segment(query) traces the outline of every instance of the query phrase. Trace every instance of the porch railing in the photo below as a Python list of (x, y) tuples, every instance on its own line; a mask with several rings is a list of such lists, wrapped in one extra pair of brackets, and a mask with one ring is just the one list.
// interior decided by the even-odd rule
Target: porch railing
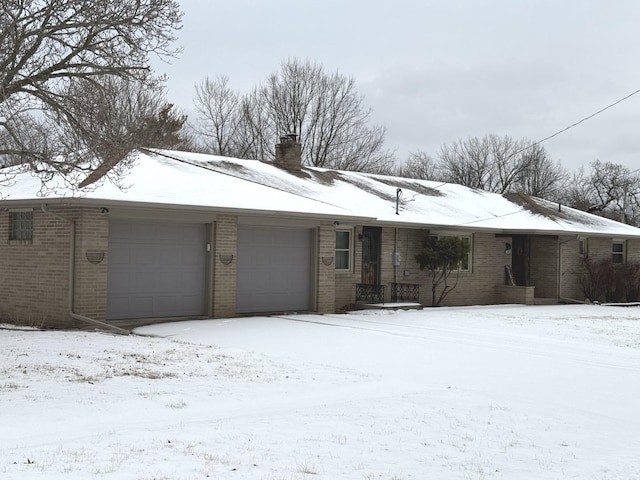
[(356, 286), (356, 302), (375, 303), (384, 303), (384, 295), (385, 287), (384, 285), (370, 284), (365, 284), (357, 283)]
[(419, 290), (420, 284), (398, 283), (391, 283), (391, 302), (408, 302), (419, 303), (419, 297), (420, 299)]

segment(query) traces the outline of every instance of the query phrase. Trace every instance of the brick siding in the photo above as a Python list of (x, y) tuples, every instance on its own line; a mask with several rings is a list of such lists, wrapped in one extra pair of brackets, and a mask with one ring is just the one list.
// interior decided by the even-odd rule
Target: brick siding
[(76, 221), (76, 240), (74, 309), (76, 313), (101, 321), (106, 321), (107, 293), (108, 253), (109, 221), (108, 216), (102, 215), (98, 209), (82, 209)]
[[(214, 242), (213, 253), (214, 257), (213, 278), (213, 314), (214, 318), (234, 317), (236, 313), (237, 285), (237, 241), (238, 237), (237, 226), (237, 217), (229, 215), (219, 215), (215, 223), (214, 232)], [(233, 260), (228, 264), (223, 263), (221, 259), (228, 259), (232, 254)]]
[(68, 310), (67, 293), (70, 245), (69, 240), (70, 225), (62, 220), (35, 209), (33, 215), (33, 242), (9, 242), (9, 212), (0, 210), (0, 295), (0, 319), (21, 324), (48, 325), (61, 321)]
[(316, 261), (317, 267), (316, 292), (316, 310), (320, 313), (331, 313), (335, 311), (335, 282), (336, 278), (335, 263), (335, 225), (331, 222), (322, 222), (317, 230), (317, 253), (318, 257)]
[[(55, 215), (33, 209), (34, 230), (32, 242), (9, 241), (9, 211), (0, 211), (0, 320), (53, 327), (74, 325), (70, 320), (68, 300), (70, 238), (71, 224)], [(74, 308), (77, 313), (99, 320), (106, 319), (108, 256), (108, 216), (102, 215), (97, 208), (50, 208), (52, 212), (76, 221), (75, 285)], [(461, 272), (457, 287), (443, 301), (443, 305), (496, 304), (505, 295), (505, 265), (511, 265), (511, 256), (504, 248), (510, 237), (500, 237), (487, 233), (477, 233), (472, 236), (472, 267), (470, 272)], [(361, 225), (352, 229), (351, 270), (344, 272), (335, 270), (335, 225), (325, 220), (317, 228), (315, 270), (315, 310), (325, 314), (352, 305), (355, 300), (355, 284), (361, 281), (362, 260)], [(560, 277), (561, 297), (582, 300), (581, 280), (585, 272), (582, 258), (579, 253), (579, 241), (573, 237), (531, 236), (530, 284), (535, 287), (535, 297), (556, 297), (558, 290), (558, 247), (561, 251)], [(237, 248), (237, 216), (220, 214), (214, 223), (211, 282), (212, 313), (215, 318), (236, 316)], [(381, 229), (381, 283), (387, 286), (392, 282), (421, 284), (420, 300), (423, 305), (431, 305), (431, 285), (429, 273), (420, 270), (415, 258), (427, 230), (401, 228), (397, 230), (397, 250), (400, 255), (400, 264), (396, 269), (393, 264), (396, 241), (396, 228), (386, 227)], [(611, 257), (611, 238), (589, 238), (588, 253), (591, 258)], [(626, 241), (626, 261), (640, 261), (640, 240)], [(221, 260), (230, 256), (234, 258), (228, 265)], [(390, 294), (388, 287), (385, 295), (388, 302)]]

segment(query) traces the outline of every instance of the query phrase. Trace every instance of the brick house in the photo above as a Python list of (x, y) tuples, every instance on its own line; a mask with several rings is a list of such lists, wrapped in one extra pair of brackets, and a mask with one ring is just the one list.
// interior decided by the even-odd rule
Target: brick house
[(469, 242), (471, 252), (461, 268), (459, 285), (446, 299), (446, 305), (582, 301), (583, 256), (608, 256), (617, 263), (640, 260), (640, 229), (522, 195), (498, 195), (451, 184), (300, 166), (300, 144), (293, 137), (282, 137), (274, 164), (174, 151), (146, 151), (133, 154), (131, 168), (118, 187), (105, 178), (75, 191), (53, 178), (43, 194), (39, 179), (27, 173), (17, 173), (0, 197), (0, 321), (41, 322), (54, 328), (94, 321), (115, 324), (123, 321), (176, 318), (220, 318), (259, 313), (305, 311), (325, 313), (339, 311), (358, 302), (388, 302), (409, 298), (429, 306), (431, 281), (414, 260), (425, 235), (457, 235)]

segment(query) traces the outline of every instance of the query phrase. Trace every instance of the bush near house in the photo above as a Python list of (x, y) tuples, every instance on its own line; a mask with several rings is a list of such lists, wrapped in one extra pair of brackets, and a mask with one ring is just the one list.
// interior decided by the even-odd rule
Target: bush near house
[[(422, 243), (422, 248), (420, 252), (415, 258), (419, 265), (421, 270), (427, 270), (431, 273), (432, 281), (431, 289), (432, 293), (432, 306), (438, 306), (442, 301), (452, 290), (456, 288), (458, 282), (461, 262), (467, 257), (470, 247), (469, 243), (460, 238), (452, 236), (441, 237), (431, 236), (427, 236)], [(449, 284), (450, 274), (456, 272), (454, 284)], [(439, 296), (437, 294), (438, 286), (442, 286)]]
[(585, 272), (582, 278), (582, 287), (585, 298), (594, 301), (617, 302), (633, 302), (640, 301), (640, 262), (629, 262), (625, 264), (613, 264), (609, 258), (596, 259), (590, 258), (584, 258)]

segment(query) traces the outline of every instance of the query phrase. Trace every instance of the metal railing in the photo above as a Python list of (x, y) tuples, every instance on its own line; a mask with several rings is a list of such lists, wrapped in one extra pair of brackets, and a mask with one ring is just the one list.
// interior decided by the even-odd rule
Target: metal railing
[(375, 303), (384, 303), (384, 295), (385, 287), (384, 285), (370, 284), (365, 284), (357, 283), (356, 286), (356, 302)]
[(398, 283), (391, 283), (391, 302), (410, 302), (419, 303), (419, 290), (420, 284)]

